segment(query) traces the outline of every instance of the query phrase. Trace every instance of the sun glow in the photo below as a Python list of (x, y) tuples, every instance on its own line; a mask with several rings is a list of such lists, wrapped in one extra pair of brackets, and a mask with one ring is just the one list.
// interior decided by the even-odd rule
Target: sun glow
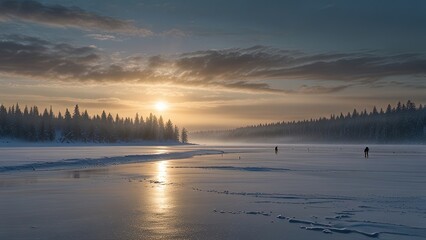
[(162, 101), (159, 101), (155, 103), (155, 109), (158, 111), (162, 112), (168, 109), (168, 105), (167, 103)]

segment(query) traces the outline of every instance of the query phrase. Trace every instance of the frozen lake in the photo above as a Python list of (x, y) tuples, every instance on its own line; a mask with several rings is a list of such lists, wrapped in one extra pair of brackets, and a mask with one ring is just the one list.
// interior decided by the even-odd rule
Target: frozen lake
[(342, 239), (426, 239), (426, 146), (406, 145), (397, 146), (381, 145), (370, 146), (370, 158), (364, 159), (363, 150), (365, 146), (353, 145), (279, 145), (279, 151), (276, 155), (272, 145), (246, 146), (178, 146), (162, 147), (112, 146), (70, 147), (0, 147), (0, 239)]

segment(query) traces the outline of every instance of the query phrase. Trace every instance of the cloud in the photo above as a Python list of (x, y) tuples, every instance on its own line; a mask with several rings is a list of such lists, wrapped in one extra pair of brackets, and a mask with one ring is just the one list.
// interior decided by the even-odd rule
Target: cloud
[(112, 35), (104, 34), (87, 34), (86, 36), (96, 40), (102, 41), (109, 40), (116, 40), (116, 37)]
[(238, 81), (223, 82), (225, 81), (206, 81), (196, 78), (187, 78), (179, 77), (179, 69), (169, 69), (170, 66), (174, 64), (172, 60), (167, 60), (158, 56), (154, 56), (148, 59), (145, 65), (140, 65), (129, 67), (122, 60), (126, 58), (119, 58), (112, 62), (107, 56), (95, 47), (77, 47), (63, 43), (57, 44), (37, 38), (20, 35), (3, 35), (0, 39), (0, 74), (6, 75), (21, 76), (38, 79), (67, 81), (98, 82), (118, 82), (160, 84), (177, 84), (182, 86), (197, 87), (204, 87), (209, 86), (224, 89), (264, 92), (278, 92), (281, 90), (271, 89), (267, 84)]
[(349, 85), (344, 85), (332, 87), (318, 86), (312, 86), (302, 85), (296, 92), (300, 93), (309, 94), (322, 94), (338, 92), (351, 86)]
[(237, 48), (233, 49), (201, 51), (185, 54), (176, 62), (177, 66), (190, 76), (202, 76), (207, 79), (230, 79), (243, 78), (247, 80), (254, 79), (265, 79), (292, 80), (296, 79), (313, 80), (360, 81), (370, 82), (383, 78), (393, 76), (426, 76), (426, 56), (422, 54), (411, 54), (383, 55), (376, 53), (366, 53), (362, 52), (354, 53), (337, 53), (307, 54), (296, 51), (288, 51), (261, 46), (253, 46), (255, 47), (243, 49)]
[(86, 11), (77, 7), (67, 7), (59, 5), (47, 5), (34, 1), (29, 0), (27, 1), (0, 1), (0, 20), (18, 20), (53, 26), (60, 27), (69, 27), (87, 30), (98, 30), (132, 35), (147, 36), (154, 34), (150, 30), (137, 27), (130, 21), (122, 20), (106, 16), (99, 15), (95, 13)]
[[(297, 51), (289, 51), (260, 46), (255, 46), (243, 49), (239, 48), (220, 50), (209, 50), (185, 53), (173, 56), (130, 57), (110, 56), (93, 46), (85, 47), (78, 47), (68, 44), (51, 42), (37, 38), (20, 35), (2, 35), (0, 39), (0, 74), (7, 75), (23, 76), (29, 78), (65, 81), (125, 83), (176, 85), (183, 87), (220, 89), (225, 90), (258, 93), (283, 94), (299, 93), (306, 94), (323, 94), (337, 92), (358, 84), (372, 84), (383, 78), (391, 76), (408, 76), (421, 77), (426, 76), (426, 59), (424, 55), (420, 54), (383, 55), (371, 53), (336, 53), (308, 54)], [(300, 87), (293, 90), (272, 87), (264, 80), (279, 81), (281, 86), (285, 85), (285, 80), (310, 80), (318, 84), (309, 84), (305, 81), (301, 82)], [(329, 80), (335, 80), (332, 85)]]
[(100, 58), (98, 50), (92, 47), (76, 47), (66, 44), (55, 44), (36, 38), (19, 35), (9, 35), (3, 37), (0, 43), (0, 72), (4, 74), (8, 74), (40, 78), (59, 79), (65, 79), (70, 77), (74, 77), (79, 73), (86, 72), (88, 68)]

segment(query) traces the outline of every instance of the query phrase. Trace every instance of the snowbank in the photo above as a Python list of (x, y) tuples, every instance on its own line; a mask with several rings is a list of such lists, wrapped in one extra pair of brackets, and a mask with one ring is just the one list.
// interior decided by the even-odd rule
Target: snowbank
[(102, 142), (62, 142), (58, 141), (48, 142), (49, 141), (43, 142), (32, 142), (6, 138), (0, 138), (0, 148), (3, 147), (57, 147), (55, 146), (62, 147), (71, 146), (75, 147), (80, 146), (166, 146), (189, 145), (195, 145), (193, 144), (186, 144), (174, 141), (143, 141), (121, 142), (110, 143)]
[(178, 159), (190, 158), (194, 156), (201, 155), (223, 154), (223, 151), (215, 150), (193, 150), (195, 151), (176, 152), (160, 154), (133, 155), (117, 156), (113, 157), (91, 158), (86, 158), (68, 159), (56, 161), (38, 162), (24, 164), (20, 165), (0, 166), (0, 172), (22, 171), (26, 171), (31, 170), (31, 171), (42, 170), (54, 170), (74, 168), (87, 168), (108, 166), (113, 165), (135, 163), (159, 160)]

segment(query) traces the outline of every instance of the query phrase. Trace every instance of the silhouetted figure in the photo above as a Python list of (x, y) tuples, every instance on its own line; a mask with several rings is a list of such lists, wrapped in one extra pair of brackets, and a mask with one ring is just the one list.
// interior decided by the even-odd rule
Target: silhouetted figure
[(278, 147), (276, 145), (275, 150), (275, 154), (279, 153), (278, 152)]
[(368, 152), (369, 154), (369, 149), (367, 146), (364, 150), (365, 158), (368, 158), (369, 157)]

